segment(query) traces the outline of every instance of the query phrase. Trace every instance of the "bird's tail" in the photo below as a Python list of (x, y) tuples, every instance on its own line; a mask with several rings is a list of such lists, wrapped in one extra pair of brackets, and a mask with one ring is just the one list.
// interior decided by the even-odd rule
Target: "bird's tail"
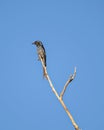
[(46, 67), (45, 69), (43, 66), (43, 77), (45, 77), (47, 79)]

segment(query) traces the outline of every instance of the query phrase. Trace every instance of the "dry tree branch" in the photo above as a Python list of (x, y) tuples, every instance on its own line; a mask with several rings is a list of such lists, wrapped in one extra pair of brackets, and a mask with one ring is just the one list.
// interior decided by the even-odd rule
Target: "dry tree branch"
[(61, 104), (67, 114), (71, 121), (75, 129), (76, 130), (80, 130), (78, 126), (74, 120), (71, 114), (65, 104), (62, 98), (64, 94), (69, 83), (75, 78), (76, 73), (76, 69), (75, 67), (74, 74), (70, 76), (69, 80), (67, 81), (61, 94), (60, 93), (60, 97), (54, 87), (50, 78), (47, 71), (46, 67), (44, 65), (43, 61), (39, 55), (43, 68), (44, 66), (45, 73), (46, 75), (45, 76), (48, 81), (53, 92)]
[(71, 84), (71, 81), (75, 78), (76, 74), (76, 68), (75, 66), (74, 73), (74, 74), (70, 76), (68, 80), (64, 86), (64, 87), (60, 95), (61, 100), (62, 99), (67, 87), (70, 82)]

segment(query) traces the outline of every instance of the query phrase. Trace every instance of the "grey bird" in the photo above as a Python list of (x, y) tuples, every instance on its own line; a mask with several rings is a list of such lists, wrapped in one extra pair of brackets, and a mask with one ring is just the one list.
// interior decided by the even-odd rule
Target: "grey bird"
[[(39, 61), (40, 59), (41, 57), (41, 61), (42, 60), (45, 67), (46, 67), (46, 52), (44, 47), (41, 41), (34, 41), (32, 44), (36, 45), (38, 54), (39, 59), (38, 57)], [(43, 74), (46, 78), (45, 70), (43, 66)]]

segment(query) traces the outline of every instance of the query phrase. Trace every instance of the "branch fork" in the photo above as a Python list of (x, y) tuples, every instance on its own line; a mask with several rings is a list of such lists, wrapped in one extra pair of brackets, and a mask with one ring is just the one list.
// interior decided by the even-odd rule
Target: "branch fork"
[(40, 58), (43, 68), (44, 66), (45, 73), (45, 77), (48, 81), (53, 92), (61, 104), (67, 114), (71, 121), (73, 125), (75, 130), (80, 130), (78, 126), (74, 120), (71, 114), (65, 104), (63, 100), (63, 97), (67, 88), (70, 82), (71, 83), (73, 81), (76, 75), (76, 66), (74, 69), (74, 73), (71, 75), (70, 76), (65, 85), (64, 86), (64, 87), (61, 93), (59, 94), (61, 95), (58, 94), (54, 87), (50, 78), (48, 74), (47, 69), (44, 65), (43, 61), (40, 56), (38, 57)]

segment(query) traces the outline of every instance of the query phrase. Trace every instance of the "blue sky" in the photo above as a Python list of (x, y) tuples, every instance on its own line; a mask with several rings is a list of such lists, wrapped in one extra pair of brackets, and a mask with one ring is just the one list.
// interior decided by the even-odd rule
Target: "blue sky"
[(104, 128), (104, 100), (104, 84), (103, 80), (104, 68), (103, 70), (104, 64), (104, 0), (89, 0), (85, 1), (81, 0), (77, 1), (67, 0), (54, 0), (50, 1), (46, 0), (20, 0), (16, 1), (10, 0), (5, 0), (0, 2), (0, 60), (1, 58), (0, 67), (0, 130), (40, 130), (44, 129), (49, 130), (57, 129), (64, 130), (74, 130), (69, 118), (64, 111), (62, 107), (52, 92), (47, 80), (43, 79), (41, 63), (37, 60), (37, 56), (36, 47), (31, 44), (34, 40), (41, 40), (46, 48), (47, 58), (47, 69), (49, 74), (58, 93), (60, 93), (62, 89), (70, 74), (73, 73), (75, 65), (77, 68), (77, 74), (75, 79), (69, 86), (64, 96), (64, 101), (74, 118), (77, 123), (82, 130), (96, 130)]

